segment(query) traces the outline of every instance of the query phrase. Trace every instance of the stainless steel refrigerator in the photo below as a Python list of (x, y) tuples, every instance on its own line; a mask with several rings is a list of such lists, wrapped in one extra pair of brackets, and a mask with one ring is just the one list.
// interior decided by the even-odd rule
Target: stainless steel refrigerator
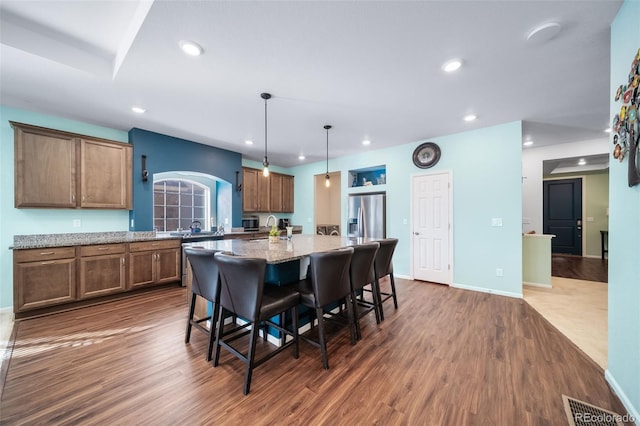
[(348, 237), (381, 238), (386, 238), (386, 192), (377, 192), (375, 193), (353, 194), (349, 195), (348, 204), (348, 228), (347, 233)]

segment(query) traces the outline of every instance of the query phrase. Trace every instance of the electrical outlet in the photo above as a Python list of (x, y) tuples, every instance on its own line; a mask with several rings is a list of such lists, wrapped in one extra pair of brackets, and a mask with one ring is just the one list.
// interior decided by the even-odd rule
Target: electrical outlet
[(81, 227), (81, 220), (79, 219), (74, 219), (73, 222), (73, 226), (74, 228)]
[(492, 218), (491, 226), (495, 227), (499, 227), (503, 226), (502, 223), (502, 218)]
[(496, 268), (496, 276), (501, 277), (503, 276), (503, 269), (501, 268)]
[(404, 218), (403, 221), (403, 225), (407, 225), (408, 223), (408, 219)]

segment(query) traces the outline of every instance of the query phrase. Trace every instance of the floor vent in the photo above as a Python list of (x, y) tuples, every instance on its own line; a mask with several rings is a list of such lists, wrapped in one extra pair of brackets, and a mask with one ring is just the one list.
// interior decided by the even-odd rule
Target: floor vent
[(623, 416), (618, 414), (570, 397), (562, 395), (565, 410), (568, 420), (569, 426), (592, 426), (596, 425), (601, 426), (624, 426), (624, 423), (622, 422)]

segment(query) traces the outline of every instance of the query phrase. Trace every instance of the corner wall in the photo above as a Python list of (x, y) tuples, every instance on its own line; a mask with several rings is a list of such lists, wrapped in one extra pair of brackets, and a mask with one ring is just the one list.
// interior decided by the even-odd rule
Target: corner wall
[[(608, 366), (605, 376), (629, 411), (635, 418), (636, 423), (640, 422), (640, 185), (628, 188), (627, 179), (628, 157), (622, 164), (611, 157), (609, 188), (610, 199), (609, 222), (609, 287), (608, 310)], [(611, 56), (610, 117), (614, 116), (620, 109), (621, 103), (613, 101), (618, 86), (627, 82), (633, 56), (639, 54), (640, 42), (640, 0), (626, 0), (622, 5), (612, 25), (611, 32)]]

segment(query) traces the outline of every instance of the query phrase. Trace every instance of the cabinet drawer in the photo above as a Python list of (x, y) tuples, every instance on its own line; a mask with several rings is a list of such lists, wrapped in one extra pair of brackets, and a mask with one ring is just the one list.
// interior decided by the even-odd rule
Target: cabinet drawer
[(14, 259), (16, 263), (52, 260), (56, 259), (73, 258), (75, 257), (75, 247), (53, 247), (51, 248), (32, 249), (20, 250), (14, 250)]
[(126, 249), (126, 244), (107, 244), (99, 245), (83, 246), (79, 248), (81, 257), (87, 256), (91, 256), (111, 254), (115, 254), (124, 253)]
[(175, 239), (176, 240), (171, 240), (135, 242), (129, 244), (129, 251), (131, 252), (150, 251), (163, 249), (178, 248), (181, 244), (181, 240)]

